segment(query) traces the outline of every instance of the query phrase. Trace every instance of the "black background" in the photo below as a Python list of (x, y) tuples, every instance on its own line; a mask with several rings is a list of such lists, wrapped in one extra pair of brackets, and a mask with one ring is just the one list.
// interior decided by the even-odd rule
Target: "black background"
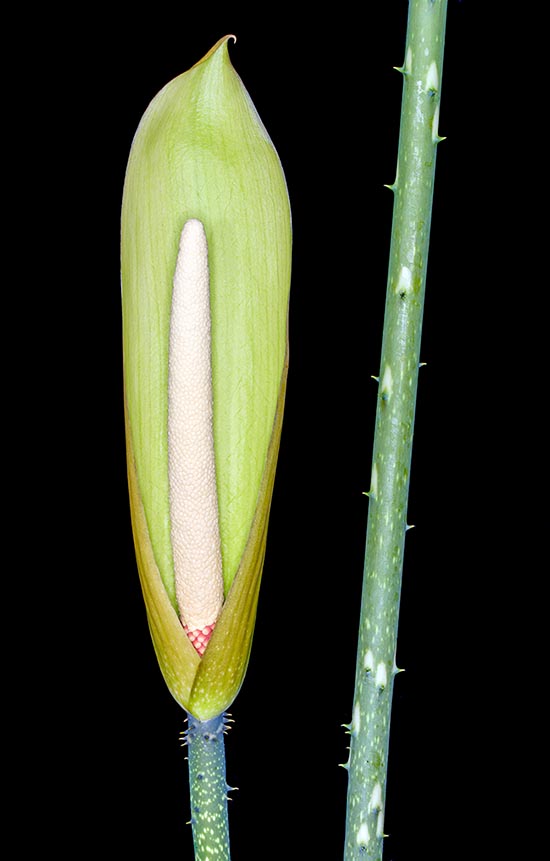
[[(125, 165), (135, 129), (148, 103), (166, 82), (194, 64), (226, 32), (238, 36), (229, 53), (278, 151), (286, 175), (293, 214), (294, 246), (290, 325), (291, 351), (288, 395), (254, 645), (245, 684), (231, 710), (236, 724), (227, 738), (228, 782), (239, 787), (230, 805), (232, 850), (236, 860), (271, 858), (341, 858), (345, 823), (347, 740), (341, 725), (350, 721), (362, 570), (376, 392), (391, 225), (392, 194), (384, 187), (395, 175), (402, 79), (392, 68), (403, 61), (408, 2), (393, 0), (356, 12), (345, 3), (310, 12), (276, 6), (190, 8), (161, 2), (113, 16), (90, 9), (89, 17), (63, 21), (66, 32), (44, 47), (47, 61), (35, 63), (35, 79), (46, 95), (41, 126), (55, 153), (46, 170), (47, 194), (62, 207), (58, 241), (65, 249), (61, 305), (69, 303), (74, 318), (60, 346), (52, 339), (61, 398), (70, 417), (56, 437), (69, 468), (62, 477), (63, 522), (71, 524), (79, 574), (69, 581), (72, 605), (54, 627), (64, 704), (54, 720), (73, 775), (64, 782), (73, 825), (91, 850), (193, 859), (185, 755), (178, 742), (184, 715), (164, 686), (150, 640), (136, 572), (127, 501), (122, 400), (119, 220)], [(487, 711), (494, 690), (486, 668), (496, 649), (487, 626), (488, 595), (496, 588), (494, 545), (503, 515), (502, 461), (495, 427), (504, 365), (498, 344), (502, 315), (514, 313), (505, 294), (496, 306), (488, 301), (495, 284), (490, 260), (498, 241), (488, 231), (487, 181), (493, 170), (487, 137), (492, 105), (479, 75), (493, 49), (490, 15), (471, 0), (450, 0), (439, 132), (448, 139), (439, 146), (424, 329), (408, 521), (416, 526), (407, 537), (397, 663), (405, 669), (395, 683), (385, 830), (387, 861), (439, 858), (449, 847), (468, 858), (471, 835), (463, 826), (465, 792), (481, 821), (480, 801), (488, 792), (484, 775), (494, 724)]]

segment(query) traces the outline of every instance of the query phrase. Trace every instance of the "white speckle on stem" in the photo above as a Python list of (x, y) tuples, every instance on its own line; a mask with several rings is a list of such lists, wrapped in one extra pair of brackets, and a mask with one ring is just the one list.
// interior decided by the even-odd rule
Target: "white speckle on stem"
[(412, 290), (412, 273), (410, 268), (406, 266), (402, 266), (400, 271), (398, 280), (396, 285), (395, 292), (400, 295), (409, 294)]
[(370, 648), (365, 654), (364, 661), (364, 667), (365, 671), (370, 672), (373, 670), (374, 664), (374, 658), (373, 653)]
[(223, 603), (223, 582), (212, 420), (212, 391), (210, 293), (207, 240), (202, 223), (192, 218), (183, 226), (174, 276), (170, 324), (168, 390), (168, 452), (171, 535), (174, 563), (176, 596), (182, 622), (190, 630), (203, 629), (215, 623)]
[(393, 377), (390, 365), (386, 365), (382, 379), (381, 384), (381, 394), (386, 400), (390, 398), (392, 394), (393, 390)]
[(382, 809), (382, 788), (380, 782), (377, 782), (374, 787), (371, 796), (369, 804), (369, 811), (371, 812)]
[(376, 685), (380, 688), (385, 688), (387, 684), (387, 673), (386, 666), (384, 662), (380, 662), (377, 666), (375, 680)]
[(438, 130), (439, 122), (439, 114), (440, 112), (439, 107), (439, 103), (435, 108), (432, 123), (432, 141), (435, 145), (440, 139)]
[(360, 826), (357, 832), (356, 842), (358, 846), (367, 846), (369, 842), (370, 838), (369, 830), (367, 823), (363, 822)]
[(377, 466), (375, 463), (372, 468), (370, 490), (368, 494), (376, 498), (378, 487), (378, 473)]
[(439, 78), (437, 66), (436, 62), (433, 60), (428, 69), (426, 81), (426, 91), (429, 93), (434, 93), (438, 91), (439, 87)]
[(352, 726), (352, 733), (357, 735), (360, 731), (361, 721), (361, 715), (359, 703), (356, 703), (354, 707), (353, 713)]

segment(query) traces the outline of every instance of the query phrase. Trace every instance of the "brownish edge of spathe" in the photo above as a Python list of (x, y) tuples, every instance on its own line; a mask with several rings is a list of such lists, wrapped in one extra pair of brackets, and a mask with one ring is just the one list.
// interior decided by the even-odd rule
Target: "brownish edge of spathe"
[(169, 690), (176, 700), (184, 709), (188, 708), (194, 678), (201, 660), (190, 642), (170, 601), (155, 560), (139, 489), (134, 457), (126, 401), (125, 397), (125, 410), (127, 465), (130, 506), (136, 558), (142, 592), (146, 608), (149, 627), (159, 665)]
[(195, 717), (204, 720), (217, 715), (224, 711), (237, 695), (245, 676), (251, 649), (265, 552), (268, 523), (281, 435), (288, 368), (288, 341), (271, 439), (267, 454), (266, 464), (258, 496), (258, 503), (245, 549), (238, 570), (194, 679), (189, 709)]
[(215, 45), (196, 63), (191, 67), (188, 71), (200, 65), (204, 62), (216, 52), (221, 46), (225, 44), (231, 39), (235, 42), (237, 41), (237, 37), (232, 34), (228, 34), (217, 41)]

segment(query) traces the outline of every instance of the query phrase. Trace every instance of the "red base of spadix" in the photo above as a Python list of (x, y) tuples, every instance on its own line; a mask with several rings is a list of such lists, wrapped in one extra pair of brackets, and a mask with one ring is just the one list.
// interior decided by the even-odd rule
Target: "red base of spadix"
[(188, 637), (195, 649), (201, 657), (203, 655), (210, 638), (215, 626), (215, 622), (212, 625), (208, 625), (201, 629), (196, 629), (190, 630), (184, 625), (184, 629)]

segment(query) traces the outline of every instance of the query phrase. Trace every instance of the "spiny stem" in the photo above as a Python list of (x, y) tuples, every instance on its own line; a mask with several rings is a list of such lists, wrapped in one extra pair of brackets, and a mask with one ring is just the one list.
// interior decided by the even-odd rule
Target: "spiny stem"
[(224, 715), (205, 721), (200, 721), (188, 714), (188, 726), (185, 737), (188, 747), (189, 777), (191, 804), (191, 820), (196, 861), (230, 861), (227, 793), (229, 788), (226, 782), (224, 731), (226, 727)]
[(349, 861), (381, 861), (383, 852), (384, 819), (391, 706), (394, 675), (398, 672), (395, 661), (414, 421), (437, 143), (439, 110), (447, 0), (410, 0), (404, 65), (401, 69), (404, 83), (397, 171), (393, 189), (395, 197), (370, 491), (363, 588), (350, 747), (348, 801), (344, 860)]

